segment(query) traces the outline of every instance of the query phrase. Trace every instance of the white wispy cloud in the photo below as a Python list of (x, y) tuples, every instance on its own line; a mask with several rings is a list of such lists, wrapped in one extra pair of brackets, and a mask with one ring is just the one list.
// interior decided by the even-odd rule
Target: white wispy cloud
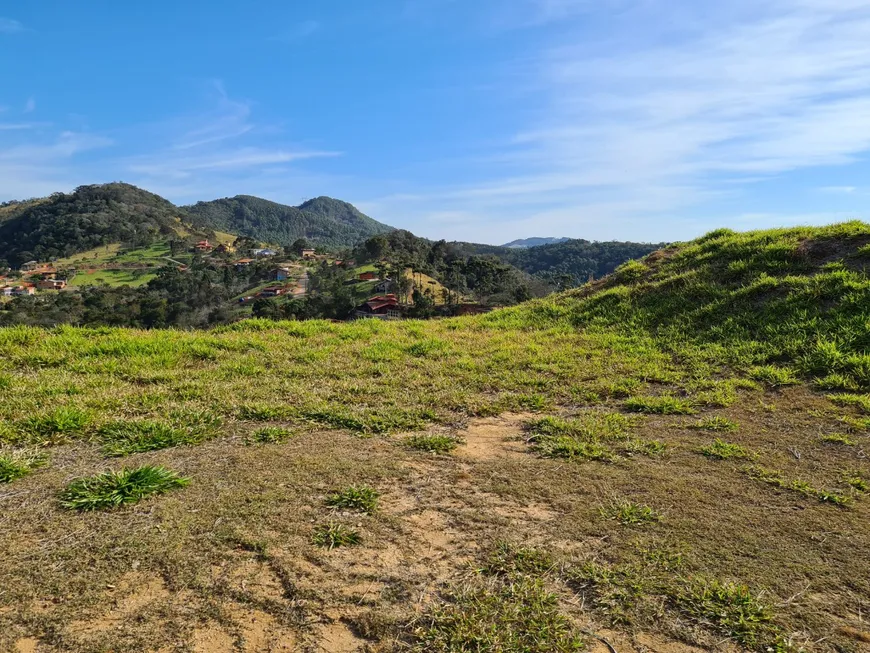
[(21, 32), (25, 30), (24, 26), (18, 21), (10, 18), (0, 17), (0, 33), (14, 33)]
[[(748, 183), (801, 169), (850, 164), (870, 150), (870, 2), (863, 0), (776, 0), (764, 5), (742, 0), (721, 7), (637, 0), (599, 4), (599, 10), (621, 15), (609, 32), (558, 43), (541, 52), (526, 81), (529, 96), (536, 96), (534, 118), (497, 151), (488, 170), (480, 170), (477, 183), (434, 190), (414, 206), (386, 200), (396, 214), (411, 214), (425, 231), (428, 216), (462, 209), (479, 224), (478, 238), (494, 241), (485, 228), (492, 217), (501, 216), (499, 229), (516, 230), (537, 223), (537, 231), (552, 233), (559, 224), (577, 236), (606, 223), (611, 233), (640, 221), (645, 236), (655, 234), (662, 213), (692, 206), (720, 193), (740, 193), (742, 179)], [(591, 9), (585, 1), (535, 0), (540, 20)]]
[(30, 97), (26, 102), (23, 111), (25, 113), (32, 113), (36, 108), (36, 101), (34, 97)]
[(818, 189), (820, 192), (838, 194), (846, 194), (848, 195), (853, 194), (859, 189), (854, 186), (825, 186)]
[(287, 43), (295, 43), (303, 40), (321, 30), (321, 24), (317, 20), (305, 20), (293, 25), (276, 36), (272, 37), (272, 40)]

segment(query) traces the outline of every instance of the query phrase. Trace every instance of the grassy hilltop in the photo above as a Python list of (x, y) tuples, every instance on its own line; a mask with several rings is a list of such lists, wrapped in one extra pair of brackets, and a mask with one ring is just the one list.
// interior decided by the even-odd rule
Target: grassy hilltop
[(858, 651), (870, 637), (866, 619), (870, 602), (870, 469), (865, 456), (870, 425), (870, 225), (854, 222), (826, 227), (739, 233), (719, 231), (621, 266), (614, 275), (574, 291), (477, 317), (427, 322), (245, 322), (204, 332), (12, 327), (0, 330), (0, 483), (0, 646), (0, 650), (39, 644), (39, 651), (317, 651), (605, 651), (601, 638), (623, 651), (712, 649)]

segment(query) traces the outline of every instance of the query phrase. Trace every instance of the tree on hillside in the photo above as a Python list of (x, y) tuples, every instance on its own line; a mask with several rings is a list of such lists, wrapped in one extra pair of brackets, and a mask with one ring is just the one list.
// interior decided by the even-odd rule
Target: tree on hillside
[(307, 249), (313, 249), (310, 243), (307, 238), (302, 237), (295, 240), (290, 247), (289, 250), (291, 253), (297, 256), (301, 256), (303, 251)]

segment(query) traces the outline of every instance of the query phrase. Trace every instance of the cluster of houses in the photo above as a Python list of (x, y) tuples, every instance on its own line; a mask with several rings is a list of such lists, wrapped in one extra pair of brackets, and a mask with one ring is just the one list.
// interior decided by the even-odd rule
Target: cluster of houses
[(0, 296), (7, 297), (13, 297), (33, 295), (38, 290), (63, 290), (68, 285), (66, 280), (56, 278), (57, 270), (52, 266), (31, 261), (21, 267), (22, 272), (26, 274), (29, 281), (18, 280), (0, 276)]

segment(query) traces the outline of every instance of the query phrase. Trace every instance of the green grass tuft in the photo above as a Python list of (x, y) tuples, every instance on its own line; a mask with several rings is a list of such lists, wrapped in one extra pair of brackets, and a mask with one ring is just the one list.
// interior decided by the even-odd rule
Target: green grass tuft
[(624, 404), (626, 409), (632, 412), (669, 415), (676, 414), (689, 415), (697, 412), (692, 402), (688, 400), (668, 395), (655, 396), (633, 397), (626, 400)]
[(646, 505), (635, 503), (626, 499), (613, 499), (611, 502), (599, 508), (599, 513), (604, 519), (617, 521), (624, 525), (636, 525), (660, 521), (661, 517), (655, 510)]
[(372, 515), (377, 509), (379, 494), (375, 489), (367, 486), (351, 486), (339, 492), (329, 495), (326, 500), (326, 505), (331, 507), (357, 511)]
[(94, 476), (78, 479), (69, 484), (60, 496), (60, 503), (64, 508), (81, 511), (104, 510), (117, 508), (123, 505), (134, 503), (153, 495), (161, 494), (173, 489), (183, 487), (189, 484), (189, 480), (162, 466), (145, 465), (138, 468), (104, 472)]
[(282, 443), (291, 438), (295, 433), (289, 429), (275, 426), (269, 426), (255, 430), (247, 441), (250, 444), (254, 443), (263, 444), (277, 444)]
[(407, 446), (413, 449), (432, 453), (443, 454), (451, 452), (459, 445), (464, 442), (456, 437), (445, 435), (433, 435), (419, 434), (408, 437), (406, 441)]
[(696, 578), (686, 584), (676, 592), (674, 597), (681, 612), (700, 624), (710, 625), (719, 632), (747, 648), (771, 651), (786, 650), (785, 644), (773, 620), (774, 615), (770, 606), (765, 603), (746, 586), (733, 583), (723, 583), (712, 579)]
[(362, 542), (362, 538), (356, 530), (334, 522), (330, 522), (316, 527), (312, 536), (312, 541), (315, 545), (332, 550), (339, 547), (346, 546), (353, 546), (358, 545)]
[(73, 406), (68, 407), (60, 407), (46, 413), (26, 418), (17, 424), (18, 430), (30, 441), (40, 443), (58, 443), (63, 442), (74, 436), (81, 436), (92, 422), (93, 417), (90, 412)]
[(837, 444), (848, 446), (855, 446), (856, 442), (852, 436), (845, 434), (835, 433), (833, 434), (829, 434), (822, 437), (822, 441), (826, 443)]
[(37, 452), (25, 450), (15, 450), (6, 453), (0, 452), (0, 483), (8, 483), (25, 476), (37, 469), (41, 468), (47, 465), (49, 460), (48, 455), (42, 452)]
[(792, 370), (771, 365), (753, 367), (749, 373), (751, 378), (761, 382), (772, 388), (799, 384), (800, 381)]
[(854, 407), (866, 414), (870, 414), (870, 395), (865, 395), (846, 393), (828, 395), (826, 396), (837, 405)]
[(755, 458), (757, 455), (740, 445), (729, 443), (718, 438), (711, 444), (700, 448), (699, 452), (708, 457), (722, 460), (733, 459), (748, 459)]
[(499, 541), (495, 546), (481, 570), (484, 574), (509, 576), (518, 575), (524, 575), (541, 576), (555, 569), (557, 565), (553, 558), (545, 552), (538, 549), (523, 547), (518, 547), (504, 541)]
[(416, 642), (412, 649), (416, 653), (470, 653), (474, 652), (525, 653), (573, 653), (585, 649), (585, 643), (570, 619), (560, 612), (558, 598), (546, 589), (540, 580), (523, 577), (507, 582), (494, 578), (486, 583), (476, 582), (447, 593), (439, 604), (424, 617), (414, 633)]
[(807, 482), (799, 479), (787, 480), (780, 471), (770, 469), (757, 465), (746, 467), (743, 471), (750, 477), (778, 488), (788, 490), (809, 497), (814, 498), (823, 503), (830, 503), (842, 507), (851, 504), (851, 497), (839, 493), (816, 488)]

